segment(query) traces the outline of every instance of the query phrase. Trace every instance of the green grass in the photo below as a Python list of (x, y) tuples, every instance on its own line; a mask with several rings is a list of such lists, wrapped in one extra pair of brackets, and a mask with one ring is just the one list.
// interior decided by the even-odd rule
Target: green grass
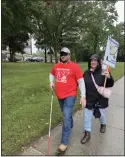
[[(16, 152), (21, 151), (21, 147), (26, 145), (37, 138), (43, 135), (48, 133), (49, 115), (50, 111), (51, 93), (50, 93), (48, 77), (51, 67), (52, 69), (52, 64), (36, 63), (2, 63), (2, 120), (2, 155), (14, 155)], [(53, 111), (52, 120), (52, 127), (56, 126), (61, 120), (62, 116), (56, 97), (54, 97)], [(119, 79), (120, 77), (124, 75), (124, 64), (118, 62), (115, 69), (111, 68), (112, 73), (115, 80)], [(87, 63), (81, 63), (80, 66), (84, 72), (87, 67)], [(78, 104), (79, 99), (77, 99), (74, 110), (80, 107)]]

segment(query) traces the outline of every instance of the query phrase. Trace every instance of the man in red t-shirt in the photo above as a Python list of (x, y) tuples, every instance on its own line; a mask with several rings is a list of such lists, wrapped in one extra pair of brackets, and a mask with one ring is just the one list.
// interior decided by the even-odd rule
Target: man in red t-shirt
[[(60, 106), (61, 110), (63, 113), (63, 118), (62, 135), (61, 144), (59, 147), (58, 151), (61, 152), (65, 152), (66, 149), (69, 142), (69, 138), (71, 129), (73, 126), (72, 112), (75, 102), (75, 100), (77, 92), (77, 88), (79, 85), (80, 93), (81, 93), (80, 104), (83, 106), (81, 107), (85, 107), (86, 103), (85, 94), (86, 94), (84, 81), (83, 76), (83, 74), (80, 68), (77, 64), (70, 61), (70, 50), (67, 48), (65, 47), (61, 49), (60, 54), (60, 62), (54, 65), (51, 71), (49, 77), (50, 81), (50, 85), (51, 91), (54, 87), (55, 89), (55, 93), (58, 99)], [(55, 84), (54, 82), (55, 79)]]

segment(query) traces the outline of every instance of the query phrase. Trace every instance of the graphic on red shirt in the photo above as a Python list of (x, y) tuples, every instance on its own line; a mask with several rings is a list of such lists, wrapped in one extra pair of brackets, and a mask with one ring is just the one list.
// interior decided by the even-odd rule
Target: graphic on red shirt
[(57, 68), (57, 77), (56, 82), (60, 82), (67, 83), (67, 77), (70, 72), (70, 69), (63, 69)]

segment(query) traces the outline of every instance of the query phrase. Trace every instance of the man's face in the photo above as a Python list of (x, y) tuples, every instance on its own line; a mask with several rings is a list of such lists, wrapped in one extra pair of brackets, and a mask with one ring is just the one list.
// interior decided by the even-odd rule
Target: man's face
[(62, 51), (61, 50), (60, 55), (61, 62), (66, 63), (70, 60), (70, 55), (69, 54)]

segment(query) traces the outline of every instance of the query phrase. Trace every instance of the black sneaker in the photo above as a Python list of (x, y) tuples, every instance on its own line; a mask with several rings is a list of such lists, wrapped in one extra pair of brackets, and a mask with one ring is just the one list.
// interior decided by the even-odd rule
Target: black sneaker
[(103, 133), (105, 133), (106, 129), (106, 124), (101, 124), (100, 128), (100, 132)]

